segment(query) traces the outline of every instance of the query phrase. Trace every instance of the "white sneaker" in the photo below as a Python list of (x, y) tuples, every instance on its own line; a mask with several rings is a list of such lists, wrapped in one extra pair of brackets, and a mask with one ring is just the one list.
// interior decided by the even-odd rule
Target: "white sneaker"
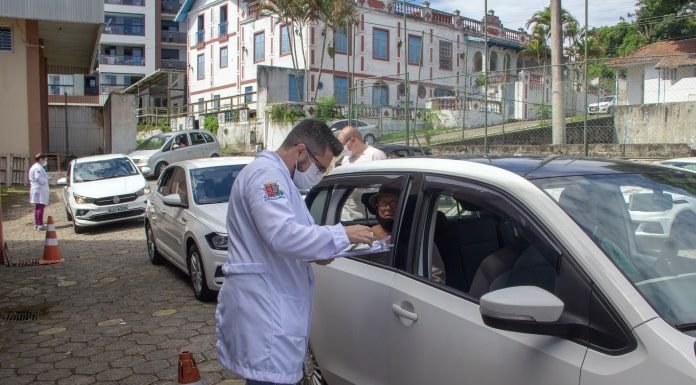
[(39, 225), (41, 226), (36, 226), (36, 230), (39, 231), (45, 231), (47, 230), (47, 226), (45, 225)]

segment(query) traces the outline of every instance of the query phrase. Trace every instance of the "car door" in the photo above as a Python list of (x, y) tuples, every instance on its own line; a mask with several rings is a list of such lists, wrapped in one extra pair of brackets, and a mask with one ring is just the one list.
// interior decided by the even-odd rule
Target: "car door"
[(191, 132), (190, 135), (191, 140), (192, 152), (198, 158), (205, 158), (210, 156), (211, 154), (209, 149), (210, 145), (206, 143), (205, 138), (201, 132)]
[(205, 138), (207, 143), (206, 145), (207, 149), (207, 153), (206, 156), (211, 156), (215, 154), (220, 155), (220, 148), (219, 144), (215, 138), (210, 134), (206, 132), (202, 132), (202, 134)]
[(193, 155), (193, 148), (189, 139), (189, 135), (186, 133), (182, 133), (175, 135), (171, 149), (170, 154), (170, 164), (176, 162), (196, 158)]
[[(412, 262), (409, 269), (402, 270), (394, 276), (389, 304), (393, 313), (389, 320), (389, 383), (402, 385), (467, 383), (481, 385), (508, 384), (577, 384), (580, 379), (580, 370), (587, 347), (581, 343), (557, 337), (503, 331), (486, 326), (482, 321), (478, 301), (485, 288), (482, 268), (509, 250), (516, 250), (523, 240), (527, 246), (517, 260), (528, 254), (542, 260), (546, 268), (527, 275), (531, 282), (520, 281), (516, 284), (543, 285), (553, 280), (548, 289), (566, 287), (556, 281), (555, 272), (547, 260), (557, 260), (558, 255), (554, 248), (532, 236), (537, 229), (531, 230), (524, 214), (508, 204), (505, 196), (492, 191), (487, 187), (439, 177), (426, 177), (417, 225), (411, 238), (417, 241), (411, 252)], [(583, 292), (578, 291), (577, 305), (568, 306), (568, 318), (577, 307), (585, 311)], [(493, 283), (512, 279), (512, 272), (497, 275)], [(444, 269), (444, 279), (436, 279), (437, 268)], [(442, 201), (455, 202), (456, 206), (442, 205)], [(530, 247), (539, 251), (527, 253)], [(440, 259), (440, 268), (435, 262)]]
[(162, 174), (159, 178), (154, 192), (150, 194), (149, 201), (150, 203), (148, 207), (149, 211), (148, 216), (158, 250), (167, 257), (170, 257), (172, 253), (171, 247), (167, 241), (166, 237), (167, 233), (163, 231), (162, 227), (164, 223), (161, 218), (168, 208), (162, 201), (163, 196), (169, 195), (171, 188), (172, 178), (175, 168), (164, 169)]
[(188, 195), (187, 184), (185, 172), (183, 168), (177, 166), (173, 166), (167, 171), (171, 170), (171, 180), (167, 194), (178, 194), (181, 200), (181, 206), (161, 205), (162, 209), (159, 214), (160, 232), (162, 241), (170, 258), (173, 263), (182, 269), (187, 269), (186, 261), (185, 238), (187, 219), (185, 212), (188, 205)]
[[(316, 285), (310, 343), (323, 376), (329, 384), (388, 384), (388, 370), (387, 325), (392, 314), (388, 304), (390, 288), (397, 262), (396, 255), (399, 245), (395, 244), (388, 252), (363, 254), (345, 258), (338, 258), (326, 266), (314, 266)], [(406, 177), (394, 175), (355, 178), (347, 177), (322, 182), (323, 187), (313, 190), (307, 197), (310, 210), (317, 223), (327, 224), (342, 223), (346, 225), (355, 224), (376, 225), (375, 217), (366, 211), (364, 216), (345, 216), (346, 202), (368, 198), (386, 184), (397, 185), (405, 192)], [(396, 210), (402, 212), (403, 201)], [(398, 232), (394, 232), (391, 237), (398, 237)], [(396, 224), (401, 220), (397, 213)]]

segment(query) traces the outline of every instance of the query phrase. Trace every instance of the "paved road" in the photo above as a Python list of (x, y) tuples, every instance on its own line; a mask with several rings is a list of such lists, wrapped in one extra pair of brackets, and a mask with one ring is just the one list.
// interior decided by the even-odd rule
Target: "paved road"
[[(147, 258), (142, 222), (135, 222), (104, 227), (76, 236), (66, 219), (58, 194), (59, 189), (53, 189), (47, 213), (55, 218), (60, 249), (66, 263), (44, 266), (0, 267), (0, 385), (43, 384), (171, 384), (177, 382), (178, 352), (186, 350), (193, 352), (205, 384), (241, 385), (244, 381), (218, 364), (215, 346), (215, 302), (204, 304), (194, 298), (186, 277), (171, 265), (153, 266)], [(33, 230), (33, 216), (27, 193), (10, 194), (2, 197), (4, 235), (13, 262), (41, 258), (45, 234)], [(6, 321), (10, 311), (36, 312), (39, 319), (26, 321)]]

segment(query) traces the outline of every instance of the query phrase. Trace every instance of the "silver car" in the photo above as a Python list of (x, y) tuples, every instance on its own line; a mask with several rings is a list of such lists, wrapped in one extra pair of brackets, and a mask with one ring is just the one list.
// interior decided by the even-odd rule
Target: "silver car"
[(329, 128), (336, 134), (339, 131), (345, 126), (352, 125), (357, 128), (366, 143), (373, 144), (382, 138), (378, 126), (366, 122), (361, 120), (354, 119), (350, 120), (346, 119), (341, 119), (328, 123)]
[[(696, 198), (696, 174), (689, 171), (629, 162), (572, 158), (503, 157), (462, 160), (403, 158), (338, 167), (307, 195), (306, 201), (317, 224), (364, 224), (389, 235), (382, 240), (389, 246), (353, 252), (350, 248), (327, 266), (314, 265), (316, 284), (310, 342), (311, 381), (315, 383), (419, 385), (426, 384), (580, 384), (692, 384), (696, 382), (696, 245), (687, 241), (664, 242), (656, 247), (644, 248), (639, 241), (641, 221), (632, 217), (624, 194), (629, 188), (648, 194), (632, 203), (643, 209), (664, 208), (675, 203), (668, 197)], [(692, 239), (696, 218), (675, 222), (671, 233)], [(343, 216), (345, 203), (358, 200), (366, 204), (361, 215)], [(375, 194), (393, 194), (391, 199), (374, 199)]]
[(146, 240), (149, 259), (154, 264), (160, 264), (166, 259), (189, 276), (195, 297), (202, 301), (213, 299), (219, 290), (224, 278), (221, 268), (227, 257), (226, 213), (232, 184), (240, 170), (254, 158), (250, 157), (221, 157), (219, 158), (190, 160), (176, 163), (171, 165), (163, 171), (147, 203), (145, 221)]
[(153, 176), (158, 178), (166, 166), (172, 163), (185, 160), (220, 156), (221, 152), (220, 145), (215, 136), (208, 132), (200, 130), (187, 130), (164, 133), (155, 135), (147, 139), (128, 155), (145, 176)]

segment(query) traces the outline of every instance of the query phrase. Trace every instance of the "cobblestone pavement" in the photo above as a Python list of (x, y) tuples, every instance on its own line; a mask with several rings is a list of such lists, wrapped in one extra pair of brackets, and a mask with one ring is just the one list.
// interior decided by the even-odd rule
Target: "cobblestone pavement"
[[(185, 275), (171, 265), (154, 266), (148, 261), (142, 222), (138, 221), (101, 227), (76, 236), (65, 216), (58, 187), (51, 190), (51, 203), (46, 212), (55, 219), (60, 250), (65, 262), (57, 265), (0, 267), (0, 385), (43, 384), (177, 384), (178, 352), (187, 350), (192, 351), (205, 384), (241, 385), (245, 382), (218, 364), (215, 346), (215, 302), (205, 304), (196, 300)], [(13, 262), (40, 259), (43, 251), (45, 233), (33, 230), (33, 213), (28, 201), (28, 192), (6, 194), (2, 199), (4, 236)], [(26, 321), (9, 321), (7, 315), (12, 311), (25, 312), (36, 311), (39, 319)]]

